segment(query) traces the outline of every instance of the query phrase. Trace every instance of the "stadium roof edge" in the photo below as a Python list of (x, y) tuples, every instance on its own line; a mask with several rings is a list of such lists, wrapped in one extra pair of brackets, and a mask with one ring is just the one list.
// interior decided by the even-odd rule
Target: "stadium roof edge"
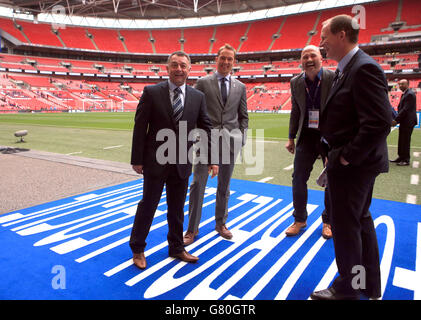
[(378, 2), (382, 0), (317, 0), (309, 2), (299, 3), (250, 12), (245, 12), (212, 16), (208, 16), (197, 18), (169, 19), (115, 19), (103, 17), (91, 17), (65, 14), (67, 10), (59, 10), (43, 13), (36, 15), (26, 13), (22, 13), (12, 7), (0, 4), (0, 17), (4, 17), (21, 20), (25, 20), (37, 23), (49, 23), (58, 27), (66, 25), (70, 25), (99, 28), (132, 29), (160, 29), (183, 28), (218, 25), (230, 23), (234, 23), (247, 22), (301, 13), (311, 12), (339, 7), (357, 5), (362, 5), (366, 3)]

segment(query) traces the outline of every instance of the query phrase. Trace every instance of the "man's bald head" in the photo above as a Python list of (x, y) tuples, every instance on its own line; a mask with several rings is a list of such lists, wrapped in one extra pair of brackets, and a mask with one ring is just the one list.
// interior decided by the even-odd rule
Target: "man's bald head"
[(322, 58), (319, 47), (312, 45), (308, 45), (302, 50), (301, 57), (301, 63), (303, 70), (310, 79), (313, 80), (320, 70), (322, 66)]
[(407, 79), (402, 79), (398, 82), (399, 88), (402, 92), (406, 91), (409, 87), (409, 83)]

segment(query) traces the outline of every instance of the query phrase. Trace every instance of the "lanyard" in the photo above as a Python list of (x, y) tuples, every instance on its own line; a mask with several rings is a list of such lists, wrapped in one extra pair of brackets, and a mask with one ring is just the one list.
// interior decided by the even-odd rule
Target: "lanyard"
[(320, 86), (321, 82), (320, 78), (317, 78), (318, 80), (316, 88), (314, 91), (314, 93), (313, 98), (310, 94), (310, 90), (306, 81), (305, 82), (305, 87), (307, 95), (310, 100), (311, 105), (312, 109), (315, 109), (316, 104), (315, 103), (315, 98), (316, 98), (318, 93), (320, 89)]

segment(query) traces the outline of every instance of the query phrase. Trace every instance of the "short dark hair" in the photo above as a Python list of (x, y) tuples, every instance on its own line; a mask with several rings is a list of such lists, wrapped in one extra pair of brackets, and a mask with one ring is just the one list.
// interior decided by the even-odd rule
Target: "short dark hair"
[(235, 48), (230, 45), (231, 44), (226, 43), (218, 49), (217, 56), (219, 56), (222, 51), (226, 49), (226, 50), (230, 50), (234, 52), (234, 57), (236, 56), (236, 52)]
[(182, 56), (186, 57), (189, 63), (190, 64), (191, 64), (191, 60), (188, 54), (183, 51), (176, 51), (172, 53), (171, 53), (168, 58), (167, 60), (167, 64), (169, 64), (171, 59), (174, 55), (178, 56)]
[(356, 20), (352, 17), (348, 15), (338, 15), (332, 18), (331, 18), (323, 23), (323, 25), (330, 24), (330, 31), (332, 34), (336, 34), (341, 31), (344, 31), (349, 42), (354, 43), (354, 44), (358, 42), (359, 30), (359, 25)]

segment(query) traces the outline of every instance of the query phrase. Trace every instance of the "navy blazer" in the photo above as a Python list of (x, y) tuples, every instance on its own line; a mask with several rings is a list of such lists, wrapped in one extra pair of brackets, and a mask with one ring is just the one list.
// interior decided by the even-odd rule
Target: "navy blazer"
[(410, 127), (417, 125), (416, 106), (416, 96), (412, 89), (408, 88), (405, 92), (401, 97), (400, 102), (398, 106), (398, 113), (395, 119), (398, 124), (399, 122), (401, 126), (405, 126)]
[(331, 89), (325, 105), (325, 110), (321, 118), (321, 129), (322, 135), (328, 142), (330, 149), (329, 155), (328, 170), (340, 170), (345, 167), (338, 161), (341, 154), (350, 164), (346, 167), (377, 173), (388, 171), (388, 155), (386, 139), (389, 133), (392, 119), (391, 106), (388, 97), (388, 86), (383, 70), (373, 59), (361, 50), (358, 50), (343, 71), (342, 75)]
[[(135, 116), (135, 121), (133, 133), (131, 160), (131, 165), (143, 165), (144, 174), (158, 177), (163, 175), (167, 168), (167, 164), (162, 164), (157, 161), (157, 152), (161, 145), (163, 150), (168, 144), (168, 139), (158, 139), (164, 141), (158, 141), (157, 136), (159, 132), (163, 133), (171, 131), (175, 133), (176, 138), (175, 142), (176, 158), (171, 160), (171, 164), (175, 164), (180, 178), (184, 179), (189, 177), (192, 171), (192, 165), (190, 159), (192, 159), (192, 149), (193, 141), (189, 141), (187, 138), (190, 132), (197, 127), (206, 131), (210, 146), (210, 134), (212, 126), (207, 114), (206, 103), (204, 94), (198, 90), (186, 85), (184, 108), (180, 121), (185, 121), (187, 130), (186, 132), (182, 132), (178, 127), (173, 118), (173, 108), (170, 100), (168, 80), (154, 85), (145, 87), (137, 108)], [(179, 158), (179, 150), (188, 157)], [(180, 140), (180, 132), (183, 133)], [(166, 146), (162, 145), (166, 142)]]

